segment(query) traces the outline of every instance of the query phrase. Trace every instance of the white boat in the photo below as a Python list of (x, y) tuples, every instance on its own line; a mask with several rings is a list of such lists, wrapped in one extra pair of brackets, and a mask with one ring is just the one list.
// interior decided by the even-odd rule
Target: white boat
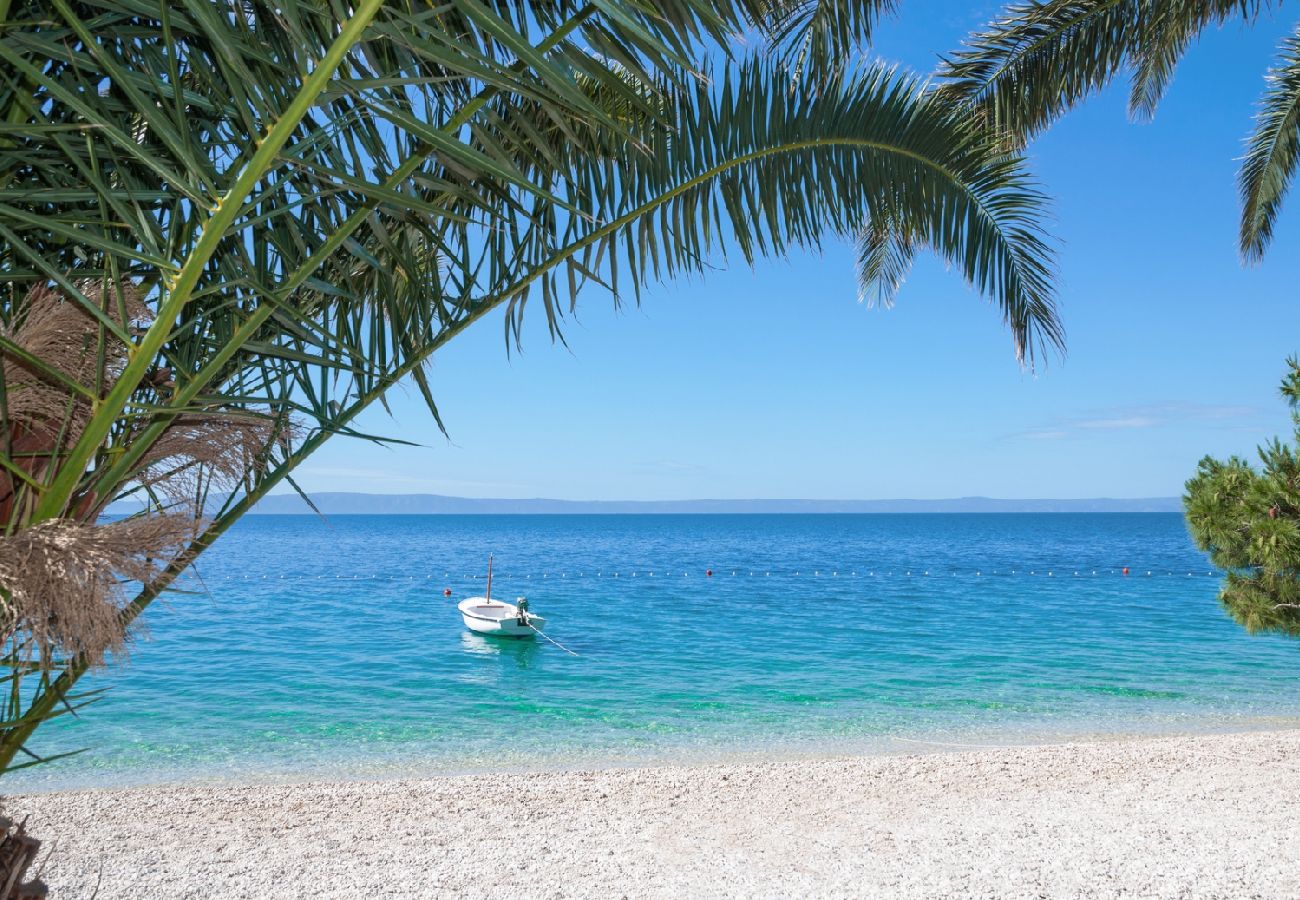
[(468, 629), (482, 634), (519, 637), (530, 637), (545, 625), (545, 619), (525, 610), (521, 611), (517, 605), (490, 599), (486, 597), (473, 597), (460, 602), (458, 608)]
[(460, 602), (457, 607), (467, 628), (482, 634), (517, 637), (531, 637), (542, 629), (546, 619), (527, 610), (527, 599), (520, 597), (515, 605), (491, 599), (492, 558), (489, 557), (487, 584), (484, 596), (469, 598)]

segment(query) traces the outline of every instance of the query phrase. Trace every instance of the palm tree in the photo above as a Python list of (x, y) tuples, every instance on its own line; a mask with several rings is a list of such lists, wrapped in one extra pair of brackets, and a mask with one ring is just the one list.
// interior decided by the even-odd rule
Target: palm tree
[[(940, 72), (950, 81), (946, 89), (974, 107), (994, 127), (1003, 131), (1013, 146), (1021, 146), (1076, 104), (1109, 84), (1120, 72), (1131, 72), (1129, 111), (1134, 119), (1149, 120), (1172, 79), (1177, 64), (1203, 30), (1235, 20), (1248, 25), (1279, 4), (1266, 0), (1048, 0), (1010, 5), (1001, 19), (968, 39), (966, 47), (949, 59)], [(1299, 25), (1279, 46), (1240, 169), (1238, 181), (1242, 207), (1239, 235), (1240, 252), (1247, 261), (1259, 261), (1270, 243), (1278, 211), (1294, 176), (1300, 152), (1300, 29)]]
[[(0, 266), (4, 292), (0, 394), (0, 636), (6, 641), (0, 767), (35, 763), (26, 742), (40, 723), (95, 699), (74, 689), (82, 675), (121, 647), (128, 626), (239, 517), (333, 435), (361, 436), (351, 423), (402, 379), (415, 384), (438, 416), (426, 361), (451, 339), (494, 310), (504, 310), (508, 340), (516, 340), (526, 304), (540, 302), (554, 335), (584, 288), (636, 299), (643, 284), (698, 270), (729, 252), (747, 261), (840, 236), (860, 241), (863, 288), (889, 300), (917, 247), (931, 247), (1000, 308), (1022, 362), (1063, 341), (1052, 294), (1052, 255), (1043, 230), (1044, 199), (1017, 155), (919, 81), (881, 66), (841, 64), (889, 0), (861, 4), (788, 0), (600, 0), (542, 3), (519, 0), (352, 0), (351, 5), (308, 0), (0, 0)], [(100, 522), (107, 503), (135, 496), (144, 511), (122, 522)], [(771, 38), (765, 51), (746, 50), (737, 37), (758, 30)]]

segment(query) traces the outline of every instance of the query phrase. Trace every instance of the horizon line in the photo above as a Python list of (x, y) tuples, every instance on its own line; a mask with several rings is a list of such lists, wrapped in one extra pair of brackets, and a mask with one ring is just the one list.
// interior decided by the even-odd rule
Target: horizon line
[[(473, 496), (437, 493), (432, 491), (398, 492), (329, 490), (325, 491), (303, 491), (308, 497), (333, 496), (392, 498), (432, 497), (441, 499), (482, 502), (624, 503), (750, 503), (759, 502), (782, 503), (938, 503), (968, 501), (984, 501), (1021, 503), (1044, 502), (1111, 502), (1182, 501), (1181, 495), (1097, 496), (1071, 497), (1055, 496), (1006, 497), (975, 494), (929, 498), (919, 497), (886, 497), (874, 498), (852, 497), (688, 497), (666, 498), (570, 498), (550, 496)], [(295, 490), (268, 494), (262, 499), (281, 498), (302, 498)]]

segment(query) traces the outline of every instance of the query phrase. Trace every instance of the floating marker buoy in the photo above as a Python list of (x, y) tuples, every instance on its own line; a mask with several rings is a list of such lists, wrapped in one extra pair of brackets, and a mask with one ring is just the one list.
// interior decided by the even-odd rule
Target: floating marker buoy
[(1122, 570), (1122, 575), (1127, 576), (1128, 576), (1130, 571), (1128, 567), (1123, 567)]
[(443, 594), (445, 597), (449, 597), (453, 594), (450, 588), (446, 588), (445, 590), (444, 588)]

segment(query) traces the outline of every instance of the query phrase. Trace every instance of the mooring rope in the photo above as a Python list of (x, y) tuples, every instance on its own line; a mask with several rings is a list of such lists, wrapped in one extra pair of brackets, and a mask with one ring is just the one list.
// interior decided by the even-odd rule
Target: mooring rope
[(580, 655), (566, 647), (556, 640), (551, 638), (535, 626), (528, 622), (527, 626), (544, 638), (565, 652), (575, 656)]

